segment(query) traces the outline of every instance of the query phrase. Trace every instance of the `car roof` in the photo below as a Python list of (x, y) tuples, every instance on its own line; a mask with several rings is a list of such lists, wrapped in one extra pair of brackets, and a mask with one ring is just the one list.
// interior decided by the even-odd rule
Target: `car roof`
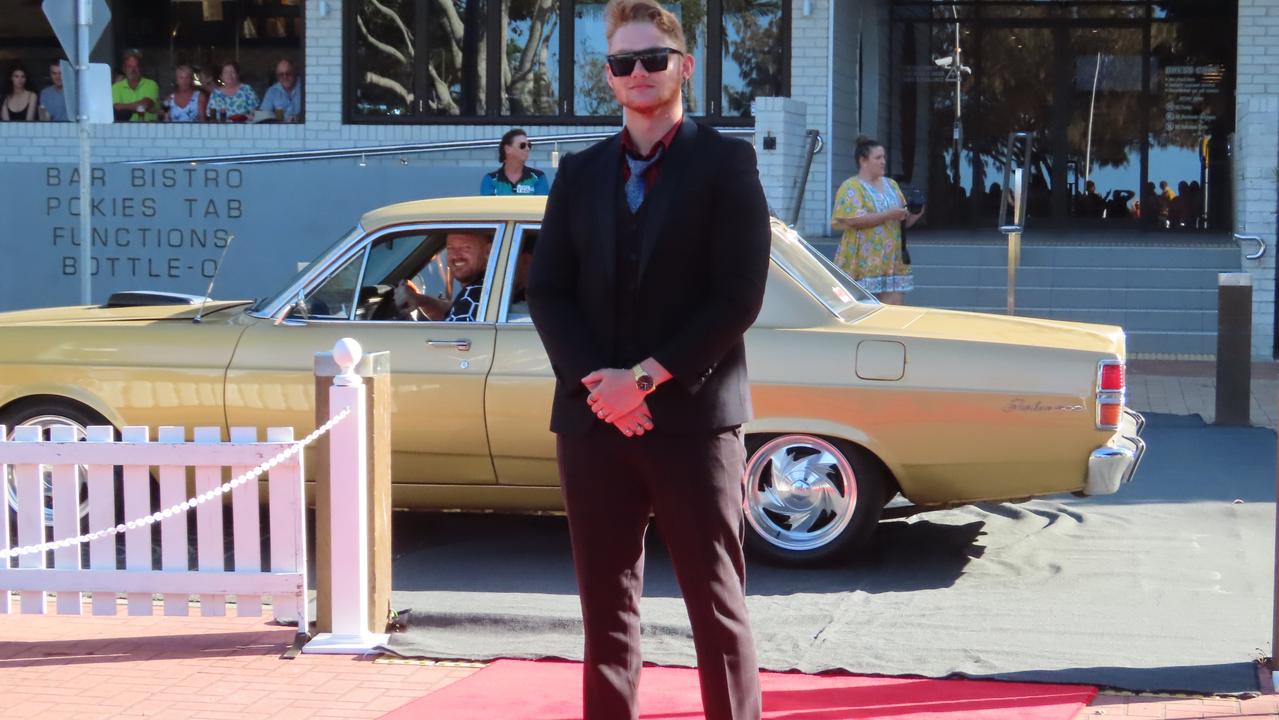
[(546, 196), (474, 196), (417, 200), (390, 205), (370, 211), (361, 218), (361, 227), (370, 232), (392, 225), (439, 220), (458, 221), (512, 221), (537, 222), (543, 218)]

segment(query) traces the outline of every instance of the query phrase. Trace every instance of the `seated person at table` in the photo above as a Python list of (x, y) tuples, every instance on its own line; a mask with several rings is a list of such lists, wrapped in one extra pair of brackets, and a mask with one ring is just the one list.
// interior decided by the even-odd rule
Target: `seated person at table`
[(269, 87), (263, 98), (260, 109), (270, 113), (280, 112), (279, 119), (288, 122), (298, 122), (301, 118), (302, 92), (294, 67), (291, 62), (286, 59), (282, 59), (277, 64), (275, 71), (277, 82)]
[(452, 322), (474, 322), (482, 319), (478, 315), (483, 290), (484, 278), (493, 239), (484, 235), (464, 233), (450, 233), (447, 238), (448, 267), (453, 280), (462, 284), (463, 288), (453, 297), (452, 301), (423, 293), (410, 282), (404, 281), (397, 285), (394, 292), (395, 303), (404, 312), (420, 311), (426, 320)]

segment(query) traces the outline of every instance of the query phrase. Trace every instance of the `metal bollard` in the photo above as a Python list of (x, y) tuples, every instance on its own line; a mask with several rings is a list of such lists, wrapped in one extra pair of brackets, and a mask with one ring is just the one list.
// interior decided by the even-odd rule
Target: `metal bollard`
[(1251, 275), (1247, 273), (1219, 273), (1218, 324), (1216, 366), (1216, 408), (1215, 425), (1246, 426), (1250, 424), (1251, 390), (1251, 344), (1252, 292)]

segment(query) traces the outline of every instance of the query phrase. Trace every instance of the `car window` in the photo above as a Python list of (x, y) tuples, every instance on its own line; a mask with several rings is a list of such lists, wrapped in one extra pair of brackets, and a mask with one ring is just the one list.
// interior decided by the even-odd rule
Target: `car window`
[(308, 319), (337, 320), (349, 319), (362, 264), (365, 253), (358, 253), (349, 260), (322, 284), (307, 295), (305, 304), (299, 308), (300, 314)]
[[(343, 233), (340, 237), (315, 257), (312, 261), (304, 263), (298, 263), (297, 270), (293, 276), (283, 287), (282, 293), (293, 295), (297, 291), (289, 291), (310, 272), (316, 263), (326, 258), (340, 247), (351, 241), (354, 236), (364, 233), (358, 225)], [(250, 311), (261, 311), (275, 298), (264, 298), (255, 303)], [(288, 297), (285, 301), (293, 301), (296, 297)]]
[(525, 294), (529, 269), (531, 265), (533, 250), (539, 234), (539, 227), (524, 227), (516, 241), (516, 245), (512, 250), (513, 254), (509, 260), (508, 273), (510, 288), (506, 295), (507, 303), (505, 317), (505, 322), (518, 323), (532, 323)]
[(834, 314), (839, 315), (844, 311), (860, 303), (878, 304), (878, 300), (800, 236), (795, 230), (776, 222), (773, 225), (773, 259), (793, 278), (802, 285)]
[(407, 233), (379, 238), (371, 245), (357, 295), (355, 319), (379, 321), (394, 320), (475, 321), (479, 319), (493, 244), (493, 231), (489, 229), (450, 228), (446, 230)]

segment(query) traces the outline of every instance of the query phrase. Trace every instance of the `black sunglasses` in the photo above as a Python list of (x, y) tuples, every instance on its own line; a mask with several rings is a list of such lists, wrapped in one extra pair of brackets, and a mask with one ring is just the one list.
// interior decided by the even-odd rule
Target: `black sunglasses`
[(646, 72), (653, 73), (665, 71), (669, 63), (669, 57), (672, 53), (681, 55), (685, 54), (675, 48), (659, 47), (633, 52), (607, 55), (607, 61), (613, 75), (617, 77), (625, 77), (631, 75), (634, 70), (637, 61), (642, 64)]

